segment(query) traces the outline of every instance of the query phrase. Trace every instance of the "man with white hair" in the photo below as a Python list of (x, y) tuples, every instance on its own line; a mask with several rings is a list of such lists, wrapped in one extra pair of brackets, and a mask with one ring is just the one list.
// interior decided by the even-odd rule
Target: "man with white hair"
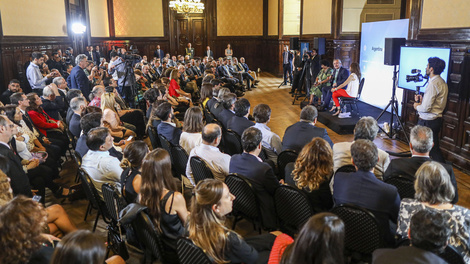
[(76, 62), (77, 66), (74, 67), (71, 72), (67, 80), (68, 86), (71, 89), (79, 89), (81, 90), (84, 97), (88, 99), (90, 92), (90, 82), (87, 77), (84, 71), (88, 64), (87, 60), (87, 56), (85, 54), (81, 54), (76, 57)]
[(45, 112), (52, 118), (57, 120), (61, 120), (59, 116), (61, 111), (63, 111), (65, 105), (64, 100), (64, 99), (59, 93), (57, 86), (53, 83), (44, 88), (43, 90), (42, 101), (43, 102), (42, 107)]
[[(64, 100), (64, 106), (61, 112), (62, 113), (66, 113), (69, 107), (69, 103), (67, 99), (66, 100), (66, 95), (69, 89), (68, 89), (66, 80), (62, 77), (57, 77), (53, 79), (53, 83), (57, 86), (59, 94), (61, 95)], [(65, 118), (65, 114), (61, 117)]]

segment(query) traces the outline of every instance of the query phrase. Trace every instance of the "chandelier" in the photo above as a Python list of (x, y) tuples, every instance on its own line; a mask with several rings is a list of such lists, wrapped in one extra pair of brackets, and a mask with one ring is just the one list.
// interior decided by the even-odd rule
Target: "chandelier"
[(204, 3), (201, 3), (201, 0), (172, 0), (170, 1), (169, 2), (169, 7), (173, 10), (177, 11), (177, 13), (203, 13), (204, 7)]

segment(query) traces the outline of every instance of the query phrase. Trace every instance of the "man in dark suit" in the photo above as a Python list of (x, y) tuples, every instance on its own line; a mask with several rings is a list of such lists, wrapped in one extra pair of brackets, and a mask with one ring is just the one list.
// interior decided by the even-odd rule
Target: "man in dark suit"
[(70, 105), (71, 108), (74, 112), (71, 119), (69, 123), (69, 129), (72, 134), (77, 138), (79, 138), (82, 128), (81, 130), (80, 124), (81, 114), (86, 107), (87, 105), (85, 98), (81, 97), (76, 97), (71, 100)]
[[(349, 76), (349, 71), (345, 68), (342, 67), (342, 65), (341, 60), (337, 59), (336, 58), (333, 62), (334, 69), (331, 81), (332, 85), (333, 86), (326, 86), (322, 88), (322, 92), (324, 100), (324, 104), (322, 105), (321, 110), (327, 110), (329, 106), (332, 96), (332, 94), (331, 89), (336, 87), (342, 84), (346, 81)], [(343, 88), (343, 89), (347, 89), (347, 85)]]
[[(211, 79), (211, 84), (213, 84), (212, 93), (213, 97), (207, 101), (206, 105), (206, 109), (208, 109), (212, 114), (212, 110), (215, 103), (218, 102), (218, 95), (220, 88), (220, 80), (214, 79), (212, 81)], [(216, 85), (215, 86), (214, 84), (216, 80), (218, 84)]]
[[(80, 126), (83, 130), (83, 134), (79, 137), (77, 141), (75, 151), (82, 157), (86, 155), (89, 149), (86, 143), (87, 133), (92, 129), (100, 126), (101, 124), (102, 113), (96, 112), (92, 112), (94, 113), (89, 113), (83, 116), (80, 120)], [(123, 154), (115, 149), (114, 146), (108, 150), (110, 155), (117, 158), (117, 159), (122, 160)]]
[(402, 246), (395, 249), (376, 249), (373, 253), (372, 263), (377, 264), (411, 263), (418, 263), (425, 264), (429, 263), (438, 264), (443, 264), (448, 262), (436, 255), (442, 253), (446, 247), (452, 231), (450, 226), (447, 224), (450, 220), (450, 215), (442, 213), (438, 210), (423, 209), (417, 212), (411, 217), (409, 235), (411, 246)]
[(257, 196), (259, 203), (263, 225), (267, 228), (276, 228), (277, 224), (274, 205), (273, 197), (275, 189), (281, 185), (275, 176), (271, 166), (261, 160), (258, 156), (262, 148), (261, 144), (262, 138), (262, 134), (260, 130), (253, 127), (249, 127), (242, 133), (242, 144), (244, 152), (241, 154), (237, 154), (231, 157), (229, 172), (232, 173), (237, 173), (246, 177), (250, 180)]
[(229, 121), (235, 116), (233, 109), (234, 109), (234, 105), (237, 99), (236, 95), (233, 93), (228, 93), (222, 97), (222, 102), (224, 109), (222, 109), (222, 110), (218, 116), (219, 121), (221, 122), (224, 129), (227, 129)]
[(290, 149), (295, 150), (298, 154), (305, 145), (309, 143), (312, 139), (316, 137), (320, 137), (326, 140), (332, 148), (333, 144), (327, 133), (326, 129), (314, 126), (317, 121), (318, 111), (314, 106), (308, 105), (302, 109), (300, 116), (300, 121), (288, 127), (285, 132), (283, 139), (282, 146), (282, 150)]
[(20, 88), (20, 84), (19, 80), (15, 79), (12, 79), (9, 84), (7, 90), (6, 90), (2, 93), (0, 97), (0, 101), (5, 105), (10, 104), (10, 96), (15, 93), (18, 92), (22, 92), (22, 89)]
[(227, 128), (235, 132), (239, 135), (242, 135), (245, 129), (254, 125), (256, 124), (248, 119), (248, 118), (250, 110), (250, 105), (249, 101), (245, 98), (240, 98), (235, 102), (234, 107), (235, 116), (228, 122)]
[(43, 95), (41, 96), (43, 104), (42, 105), (43, 110), (52, 118), (58, 120), (60, 120), (60, 113), (62, 112), (65, 105), (64, 99), (60, 94), (56, 85), (52, 84), (47, 86), (43, 89)]
[(13, 129), (14, 125), (9, 119), (3, 116), (0, 116), (0, 154), (7, 158), (9, 161), (9, 170), (4, 172), (10, 179), (10, 184), (14, 195), (24, 195), (32, 198), (31, 186), (28, 177), (23, 169), (20, 158), (14, 153), (9, 143), (13, 136)]
[(83, 69), (85, 69), (88, 63), (87, 58), (85, 54), (81, 54), (76, 57), (77, 62), (77, 66), (74, 67), (71, 72), (67, 80), (68, 87), (71, 89), (77, 89), (81, 90), (83, 95), (85, 98), (89, 98), (90, 90), (90, 83)]
[(390, 226), (390, 222), (397, 223), (400, 201), (400, 197), (396, 187), (385, 183), (378, 179), (374, 175), (373, 170), (378, 160), (378, 153), (377, 148), (371, 140), (357, 139), (351, 146), (351, 151), (353, 163), (357, 171), (352, 173), (344, 173), (340, 172), (336, 174), (334, 179), (333, 196), (335, 205), (346, 204), (350, 203), (364, 208), (372, 212), (378, 220), (379, 226), (383, 232), (386, 242), (391, 245), (394, 244), (394, 236), (396, 228)]
[(161, 51), (160, 45), (157, 45), (157, 47), (155, 51), (154, 52), (154, 57), (160, 59), (162, 61), (164, 59), (165, 55), (163, 51), (162, 49)]
[(163, 135), (168, 141), (175, 145), (179, 145), (180, 136), (182, 132), (180, 128), (177, 128), (175, 123), (171, 122), (174, 116), (173, 110), (170, 103), (166, 102), (159, 105), (156, 110), (155, 115), (163, 121), (158, 125), (157, 130), (159, 135)]
[(208, 46), (207, 45), (206, 50), (204, 54), (205, 57), (206, 55), (208, 59), (211, 58), (213, 58), (213, 53), (211, 49), (210, 50), (210, 46)]
[(289, 80), (292, 85), (293, 78), (292, 73), (292, 63), (294, 55), (290, 52), (289, 53), (289, 48), (286, 44), (286, 46), (284, 46), (284, 50), (282, 54), (283, 66), (283, 76), (284, 80), (283, 83), (285, 86), (287, 83), (287, 77), (289, 77)]
[[(429, 155), (433, 145), (433, 134), (431, 129), (424, 126), (417, 125), (410, 131), (410, 147), (413, 157), (405, 158), (392, 159), (382, 178), (385, 180), (394, 176), (402, 175), (414, 180), (416, 172), (422, 164), (428, 161), (432, 161)], [(458, 201), (458, 190), (455, 175), (452, 166), (448, 164), (441, 163), (449, 174), (453, 187), (454, 185), (455, 196), (452, 203), (456, 204)]]
[(91, 46), (88, 46), (86, 47), (87, 51), (85, 54), (86, 54), (88, 62), (89, 61), (94, 61), (94, 57), (93, 46), (89, 45)]
[(100, 60), (102, 56), (104, 58), (100, 52), (100, 49), (99, 45), (96, 45), (93, 55), (94, 61), (96, 66), (100, 66), (101, 62)]

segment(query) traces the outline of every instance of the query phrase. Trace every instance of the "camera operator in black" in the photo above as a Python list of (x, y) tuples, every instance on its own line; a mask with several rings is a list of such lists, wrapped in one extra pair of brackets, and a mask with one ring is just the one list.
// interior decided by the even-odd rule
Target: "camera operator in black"
[[(319, 70), (319, 59), (317, 55), (316, 50), (314, 50), (306, 53), (307, 57), (304, 63), (304, 67), (303, 72), (304, 79), (301, 78), (301, 84), (305, 81), (305, 85), (304, 89), (309, 97), (310, 93), (310, 88), (313, 83), (314, 83), (315, 79), (318, 74)], [(305, 60), (305, 55), (304, 58)]]
[(298, 92), (301, 88), (300, 78), (301, 78), (303, 66), (304, 66), (304, 62), (300, 56), (300, 51), (296, 49), (293, 64), (294, 65), (293, 82), (290, 94), (291, 93), (293, 93), (297, 90)]
[(132, 66), (132, 60), (129, 60), (126, 56), (126, 50), (122, 48), (121, 51), (121, 57), (115, 52), (111, 53), (112, 62), (108, 66), (108, 74), (113, 75), (116, 71), (118, 85), (117, 90), (124, 100), (128, 103), (131, 108), (135, 108), (135, 94), (133, 90), (133, 86), (135, 85), (135, 79), (134, 72)]

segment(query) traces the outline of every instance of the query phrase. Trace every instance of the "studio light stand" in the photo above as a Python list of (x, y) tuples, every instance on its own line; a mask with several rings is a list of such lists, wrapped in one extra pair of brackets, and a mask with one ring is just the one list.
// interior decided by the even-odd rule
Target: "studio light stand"
[[(385, 131), (382, 127), (379, 126), (380, 130), (381, 130), (391, 139), (395, 139), (397, 132), (395, 132), (393, 127), (394, 121), (394, 117), (396, 117), (397, 122), (398, 120), (399, 127), (396, 128), (397, 130), (401, 128), (404, 132), (404, 128), (403, 124), (400, 119), (397, 108), (398, 104), (396, 97), (397, 74), (398, 73), (397, 69), (397, 65), (394, 65), (393, 80), (392, 92), (392, 96), (391, 99), (386, 107), (384, 108), (380, 114), (376, 119), (377, 123), (379, 120), (390, 106), (391, 110), (390, 121), (390, 128), (389, 132)], [(394, 153), (388, 152), (391, 154), (395, 156), (405, 155), (409, 155), (409, 153)], [(408, 137), (405, 132), (404, 135), (407, 142), (409, 146), (409, 141)]]

